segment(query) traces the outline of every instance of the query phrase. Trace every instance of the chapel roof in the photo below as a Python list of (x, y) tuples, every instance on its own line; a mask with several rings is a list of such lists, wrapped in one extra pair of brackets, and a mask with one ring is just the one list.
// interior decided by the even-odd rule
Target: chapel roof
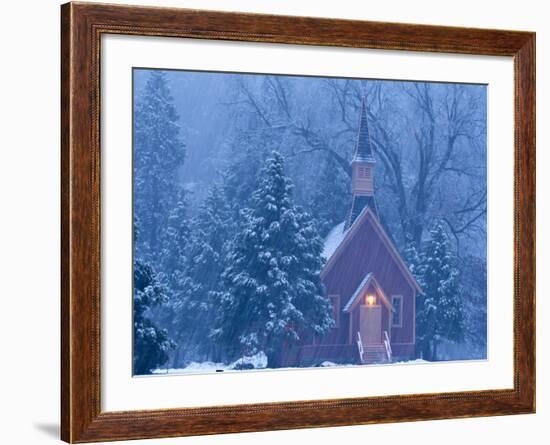
[(321, 277), (323, 277), (346, 249), (345, 245), (352, 240), (355, 234), (366, 221), (370, 221), (375, 231), (381, 238), (389, 252), (397, 263), (409, 282), (418, 292), (422, 292), (418, 283), (403, 260), (393, 242), (373, 211), (368, 205), (362, 209), (350, 228), (346, 229), (344, 221), (333, 228), (325, 240), (324, 249), (322, 254), (326, 261), (323, 271), (321, 273)]
[(352, 295), (346, 304), (343, 309), (344, 312), (350, 312), (357, 302), (358, 305), (361, 299), (362, 295), (362, 291), (372, 285), (379, 297), (382, 302), (389, 310), (393, 311), (392, 305), (388, 298), (384, 292), (375, 278), (373, 273), (369, 272), (365, 276)]
[(353, 224), (357, 218), (365, 208), (369, 207), (372, 211), (374, 215), (378, 218), (378, 211), (376, 201), (374, 195), (354, 195), (352, 201), (350, 212), (348, 218), (346, 222), (346, 228), (350, 228)]

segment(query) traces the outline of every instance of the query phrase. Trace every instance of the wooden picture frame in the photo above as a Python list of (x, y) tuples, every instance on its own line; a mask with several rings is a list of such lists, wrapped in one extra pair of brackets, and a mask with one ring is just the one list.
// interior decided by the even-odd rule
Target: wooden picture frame
[[(525, 32), (295, 17), (69, 2), (61, 7), (61, 203), (61, 235), (61, 438), (70, 443), (316, 427), (528, 413), (535, 412), (535, 33)], [(329, 46), (504, 56), (513, 56), (515, 76), (514, 304), (514, 389), (324, 400), (125, 412), (102, 412), (100, 401), (100, 230), (100, 72), (101, 38), (102, 34), (117, 34)]]

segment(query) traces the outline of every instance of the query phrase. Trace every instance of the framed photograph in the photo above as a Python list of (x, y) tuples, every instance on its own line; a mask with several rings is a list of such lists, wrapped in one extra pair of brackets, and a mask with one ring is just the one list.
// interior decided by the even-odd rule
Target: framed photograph
[(116, 5), (69, 3), (62, 6), (62, 161), (62, 342), (62, 439), (70, 443), (527, 413), (535, 412), (535, 33)]

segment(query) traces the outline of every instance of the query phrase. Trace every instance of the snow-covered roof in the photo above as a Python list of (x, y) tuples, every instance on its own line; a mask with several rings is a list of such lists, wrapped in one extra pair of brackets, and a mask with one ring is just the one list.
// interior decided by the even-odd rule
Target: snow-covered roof
[(330, 231), (325, 240), (324, 245), (322, 256), (327, 260), (331, 257), (337, 248), (345, 237), (347, 233), (344, 229), (345, 221), (335, 226), (335, 227)]
[(322, 256), (328, 261), (342, 242), (350, 230), (353, 225), (366, 210), (368, 206), (364, 206), (359, 213), (359, 215), (355, 215), (350, 227), (346, 228), (347, 219), (334, 227), (331, 230), (325, 239), (323, 251)]
[(368, 282), (373, 276), (373, 274), (368, 272), (357, 288), (354, 293), (351, 297), (346, 304), (343, 309), (344, 312), (348, 312), (358, 295)]
[(378, 295), (383, 303), (389, 310), (393, 311), (392, 305), (391, 303), (378, 283), (373, 273), (367, 273), (361, 282), (356, 289), (354, 293), (343, 308), (343, 312), (349, 312), (354, 305), (355, 301), (361, 297), (361, 292), (368, 286), (371, 281)]

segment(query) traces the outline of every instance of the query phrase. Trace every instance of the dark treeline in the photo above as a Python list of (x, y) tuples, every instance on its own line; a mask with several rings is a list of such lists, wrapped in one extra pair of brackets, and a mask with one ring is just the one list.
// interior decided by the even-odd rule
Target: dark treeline
[[(159, 366), (184, 367), (191, 361), (229, 361), (261, 351), (267, 354), (271, 367), (277, 366), (277, 348), (284, 342), (293, 342), (304, 330), (323, 334), (331, 325), (330, 309), (317, 275), (322, 266), (322, 239), (347, 216), (350, 202), (350, 161), (356, 136), (361, 96), (366, 97), (371, 138), (376, 159), (375, 190), (381, 219), (426, 292), (418, 300), (419, 355), (427, 359), (484, 358), (486, 349), (486, 279), (479, 274), (486, 271), (486, 92), (485, 86), (428, 83), (136, 70), (134, 74), (134, 185), (135, 267), (151, 284), (150, 304), (135, 320), (135, 329), (142, 341), (159, 344), (145, 368), (146, 373)], [(249, 306), (250, 294), (261, 295), (262, 306)], [(136, 348), (135, 371), (145, 369), (136, 363), (141, 352)], [(135, 282), (135, 292), (148, 293)]]

